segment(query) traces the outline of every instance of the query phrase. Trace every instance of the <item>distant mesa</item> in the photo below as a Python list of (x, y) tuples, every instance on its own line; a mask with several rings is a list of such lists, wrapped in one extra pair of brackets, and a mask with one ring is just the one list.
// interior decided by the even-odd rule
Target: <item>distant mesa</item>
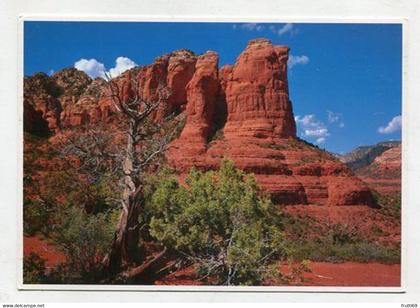
[[(192, 166), (205, 170), (218, 168), (223, 159), (233, 160), (237, 167), (254, 174), (258, 182), (277, 204), (308, 204), (326, 206), (366, 205), (376, 207), (370, 189), (353, 172), (349, 167), (334, 156), (297, 138), (292, 105), (289, 96), (287, 74), (288, 46), (275, 46), (268, 39), (254, 39), (249, 42), (234, 64), (219, 68), (219, 55), (211, 50), (199, 56), (184, 49), (161, 56), (150, 65), (134, 68), (119, 76), (117, 81), (125, 85), (121, 95), (127, 98), (134, 94), (127, 81), (134, 77), (140, 85), (140, 95), (150, 100), (158, 99), (159, 93), (158, 88), (167, 87), (171, 93), (165, 105), (160, 106), (153, 116), (156, 121), (161, 121), (168, 115), (173, 113), (186, 116), (185, 125), (179, 137), (172, 142), (166, 154), (167, 161), (183, 177)], [(108, 123), (111, 127), (116, 115), (106, 91), (106, 82), (102, 79), (91, 80), (87, 75), (74, 69), (67, 69), (50, 76), (39, 74), (25, 78), (25, 131), (33, 133), (48, 130), (52, 134), (83, 125), (93, 125), (97, 123)]]
[(401, 141), (388, 141), (386, 142), (382, 142), (369, 146), (362, 146), (357, 148), (345, 155), (339, 156), (340, 160), (348, 165), (356, 174), (360, 178), (367, 183), (373, 188), (382, 194), (390, 194), (401, 193), (401, 182), (402, 168), (401, 164), (402, 160)]

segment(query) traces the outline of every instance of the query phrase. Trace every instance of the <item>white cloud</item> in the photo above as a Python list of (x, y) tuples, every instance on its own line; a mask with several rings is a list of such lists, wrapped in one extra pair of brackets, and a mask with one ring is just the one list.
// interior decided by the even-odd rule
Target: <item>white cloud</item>
[(328, 135), (328, 129), (326, 128), (316, 128), (312, 129), (305, 129), (304, 132), (305, 135), (311, 137), (317, 137), (324, 136)]
[(75, 68), (84, 72), (88, 75), (93, 79), (99, 77), (105, 78), (107, 74), (113, 78), (118, 76), (127, 70), (132, 68), (138, 65), (133, 61), (126, 57), (118, 57), (115, 62), (115, 66), (108, 71), (106, 71), (104, 64), (100, 62), (95, 59), (81, 59), (74, 64)]
[(76, 62), (75, 61), (74, 67), (79, 70), (84, 72), (90, 77), (93, 79), (97, 77), (104, 77), (105, 75), (105, 67), (103, 63), (99, 62), (95, 59), (90, 59), (88, 60), (83, 58)]
[(263, 24), (255, 23), (245, 23), (243, 24), (233, 24), (232, 27), (234, 30), (239, 29), (250, 31), (259, 31), (266, 30), (266, 29), (279, 36), (281, 36), (289, 32), (291, 36), (292, 36), (298, 33), (298, 29), (296, 29), (292, 23), (288, 23), (283, 25), (284, 26), (279, 26), (282, 24), (274, 25), (273, 24), (268, 26)]
[(397, 115), (399, 116), (396, 116), (385, 126), (386, 127), (382, 126), (378, 128), (378, 132), (382, 134), (389, 134), (400, 130), (401, 128), (402, 123), (402, 119), (401, 115)]
[(56, 72), (52, 69), (50, 71), (49, 69), (48, 75), (51, 76)]
[(109, 75), (113, 78), (118, 76), (124, 72), (138, 65), (133, 61), (130, 59), (126, 57), (118, 57), (115, 62), (116, 63), (115, 67), (110, 69), (109, 71)]
[(310, 114), (302, 117), (298, 115), (295, 119), (302, 136), (307, 137), (316, 137), (316, 143), (323, 143), (326, 141), (326, 137), (330, 136), (328, 129), (322, 121), (317, 120), (315, 114)]
[(337, 123), (340, 128), (343, 128), (344, 126), (343, 117), (341, 113), (331, 112), (333, 111), (327, 110), (327, 115), (329, 124), (330, 123)]
[[(239, 26), (240, 29), (251, 31), (261, 31), (265, 29), (265, 26), (260, 24), (254, 23), (244, 23), (246, 24), (242, 24)], [(234, 24), (233, 27), (233, 29), (237, 29), (238, 27), (236, 24)]]
[(326, 139), (325, 137), (319, 137), (321, 138), (317, 138), (316, 143), (319, 144), (325, 143)]
[(286, 24), (281, 28), (277, 30), (277, 34), (281, 36), (282, 35), (288, 32), (294, 31), (293, 30), (293, 26), (294, 28), (293, 24), (289, 23)]
[(288, 60), (288, 64), (289, 68), (291, 68), (296, 65), (305, 65), (309, 63), (309, 57), (305, 55), (299, 56), (290, 55)]
[(290, 23), (288, 23), (279, 28), (274, 25), (270, 25), (268, 28), (270, 31), (279, 36), (281, 36), (287, 33), (288, 33), (292, 36), (293, 36), (298, 33), (298, 29), (294, 27), (294, 24)]

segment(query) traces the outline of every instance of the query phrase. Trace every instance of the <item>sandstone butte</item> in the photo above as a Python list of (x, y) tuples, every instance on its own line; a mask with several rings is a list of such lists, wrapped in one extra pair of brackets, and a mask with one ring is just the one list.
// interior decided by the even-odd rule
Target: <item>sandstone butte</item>
[[(209, 51), (199, 56), (187, 50), (179, 50), (156, 59), (152, 65), (131, 69), (117, 78), (123, 86), (120, 95), (125, 99), (134, 94), (127, 80), (135, 80), (139, 85), (140, 96), (151, 101), (158, 97), (160, 87), (169, 88), (170, 96), (154, 115), (155, 121), (160, 121), (170, 114), (175, 113), (186, 117), (185, 125), (179, 137), (171, 143), (166, 155), (168, 163), (176, 169), (182, 179), (192, 166), (205, 170), (217, 168), (223, 159), (233, 160), (237, 167), (254, 174), (261, 187), (272, 196), (273, 201), (278, 204), (305, 204), (329, 206), (362, 205), (376, 207), (371, 191), (346, 165), (338, 161), (334, 156), (299, 139), (296, 135), (296, 126), (288, 90), (287, 65), (289, 48), (285, 46), (276, 46), (266, 39), (256, 39), (250, 41), (234, 65), (227, 65), (219, 69), (217, 52)], [(82, 72), (72, 69), (66, 69), (51, 76), (40, 74), (25, 78), (24, 109), (24, 130), (30, 132), (46, 130), (56, 133), (83, 125), (93, 125), (99, 123), (112, 123), (116, 117), (106, 89), (106, 82), (99, 78), (92, 80)]]

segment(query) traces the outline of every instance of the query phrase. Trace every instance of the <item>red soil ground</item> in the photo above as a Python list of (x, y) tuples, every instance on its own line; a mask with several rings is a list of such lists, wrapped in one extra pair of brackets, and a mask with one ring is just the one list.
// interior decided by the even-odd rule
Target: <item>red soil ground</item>
[(45, 264), (47, 268), (52, 268), (65, 261), (67, 257), (55, 247), (53, 245), (49, 244), (44, 240), (37, 237), (30, 237), (24, 236), (24, 257), (28, 256), (32, 253), (36, 253), (44, 259), (45, 259)]
[[(310, 262), (309, 265), (311, 272), (304, 274), (304, 279), (303, 286), (355, 286), (386, 287), (391, 286), (395, 287), (400, 286), (400, 278), (401, 268), (400, 264), (394, 264), (390, 265), (377, 263), (358, 263), (350, 262), (340, 263)], [(37, 253), (46, 260), (46, 266), (49, 268), (54, 267), (60, 263), (65, 261), (65, 255), (52, 245), (41, 239), (36, 237), (24, 237), (24, 255), (27, 256), (32, 252)], [(157, 285), (203, 285), (206, 283), (194, 279), (195, 270), (190, 266), (189, 268), (183, 269), (171, 274), (156, 282)], [(288, 273), (288, 265), (281, 265), (282, 272)]]
[[(392, 265), (376, 263), (356, 263), (352, 262), (338, 263), (316, 262), (310, 262), (309, 267), (312, 272), (303, 274), (305, 279), (303, 283), (304, 286), (336, 286), (359, 287), (399, 287), (401, 279), (400, 278), (401, 268), (400, 264), (392, 264)], [(287, 265), (282, 266), (282, 270), (287, 272)]]
[[(400, 275), (401, 269), (400, 264), (394, 264), (390, 265), (377, 263), (356, 263), (352, 262), (338, 263), (316, 262), (310, 262), (309, 267), (312, 272), (304, 273), (304, 282), (299, 286), (328, 286), (363, 287), (400, 287)], [(159, 285), (205, 285), (205, 282), (194, 280), (194, 269), (190, 267), (171, 274), (156, 282)], [(280, 265), (281, 271), (286, 274), (290, 271), (288, 265)]]

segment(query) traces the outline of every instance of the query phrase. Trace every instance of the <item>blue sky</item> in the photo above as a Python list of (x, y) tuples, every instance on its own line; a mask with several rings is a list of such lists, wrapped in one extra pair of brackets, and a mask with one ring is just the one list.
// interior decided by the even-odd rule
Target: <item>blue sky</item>
[(156, 57), (180, 48), (187, 48), (199, 54), (209, 50), (216, 50), (220, 56), (220, 66), (233, 63), (251, 38), (266, 37), (276, 44), (290, 46), (289, 75), (289, 90), (298, 126), (299, 136), (333, 152), (344, 153), (358, 146), (371, 144), (385, 140), (401, 140), (402, 54), (402, 26), (398, 24), (329, 24), (297, 23), (293, 24), (275, 23), (158, 23), (72, 22), (25, 22), (24, 47), (24, 75), (31, 75), (40, 71), (51, 73), (66, 67), (76, 66), (92, 74), (105, 71), (117, 74), (135, 64), (140, 65), (150, 64)]

